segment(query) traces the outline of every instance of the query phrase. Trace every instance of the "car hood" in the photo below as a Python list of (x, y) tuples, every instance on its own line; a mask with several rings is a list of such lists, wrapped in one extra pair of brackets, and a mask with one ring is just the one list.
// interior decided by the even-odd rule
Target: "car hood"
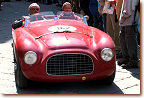
[[(52, 49), (65, 48), (89, 48), (91, 40), (92, 40), (92, 35), (91, 30), (88, 26), (81, 22), (74, 21), (74, 24), (73, 21), (69, 22), (70, 21), (65, 21), (63, 24), (63, 21), (52, 22), (48, 21), (50, 22), (40, 22), (32, 25), (28, 28), (39, 38), (37, 39), (41, 39), (48, 47)], [(70, 31), (68, 32), (61, 32), (63, 31)]]

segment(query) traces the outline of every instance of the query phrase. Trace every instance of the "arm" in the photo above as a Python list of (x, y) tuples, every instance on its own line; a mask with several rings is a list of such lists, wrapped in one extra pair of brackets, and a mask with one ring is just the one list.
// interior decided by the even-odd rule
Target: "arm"
[(130, 17), (132, 13), (132, 8), (131, 10), (132, 7), (131, 2), (133, 2), (133, 0), (125, 0), (123, 1), (122, 10), (121, 17), (124, 18), (129, 18)]
[(134, 0), (124, 0), (122, 6), (122, 8), (120, 18), (120, 24), (123, 24), (126, 20), (130, 18), (133, 12), (132, 8), (132, 4)]
[(80, 20), (82, 19), (78, 16), (74, 14), (75, 21), (76, 20)]

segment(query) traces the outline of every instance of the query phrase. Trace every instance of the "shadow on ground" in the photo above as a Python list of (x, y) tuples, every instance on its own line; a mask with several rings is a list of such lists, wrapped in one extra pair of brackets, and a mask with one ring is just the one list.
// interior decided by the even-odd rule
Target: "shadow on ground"
[(143, 71), (140, 71), (142, 62), (140, 64), (140, 49), (141, 49), (139, 45), (138, 46), (137, 51), (139, 63), (138, 61), (138, 68), (126, 69), (129, 71), (130, 71), (132, 76), (140, 80), (140, 77), (141, 73), (139, 73)]
[(38, 83), (36, 82), (32, 84), (31, 87), (30, 87), (26, 89), (19, 89), (17, 86), (17, 93), (20, 94), (123, 94), (123, 93), (118, 86), (114, 83), (111, 85), (104, 85), (98, 82), (90, 82), (74, 83)]
[(139, 68), (132, 69), (128, 69), (126, 70), (130, 71), (132, 76), (140, 80), (140, 66)]

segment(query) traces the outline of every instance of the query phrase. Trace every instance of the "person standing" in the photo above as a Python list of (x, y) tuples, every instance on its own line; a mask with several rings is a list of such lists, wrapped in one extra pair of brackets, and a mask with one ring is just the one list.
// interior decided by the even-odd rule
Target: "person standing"
[(98, 8), (98, 1), (96, 0), (90, 0), (89, 8), (91, 13), (93, 16), (93, 27), (95, 27), (103, 31), (103, 24), (102, 17), (99, 13)]
[(137, 51), (137, 44), (138, 46), (136, 37), (137, 35), (137, 26), (139, 18), (139, 13), (140, 12), (136, 11), (136, 5), (138, 5), (139, 0), (124, 0), (123, 3), (120, 17), (119, 22), (121, 30), (120, 28), (120, 30), (119, 39), (120, 37), (120, 42), (123, 58), (121, 58), (118, 62), (118, 64), (122, 66), (122, 68), (138, 68), (138, 64)]
[(93, 17), (89, 9), (89, 6), (90, 0), (81, 0), (79, 1), (80, 7), (80, 12), (84, 17), (84, 15), (88, 15), (89, 17), (88, 24), (89, 26), (93, 26)]
[(120, 29), (119, 22), (117, 19), (115, 7), (116, 7), (116, 2), (117, 4), (116, 0), (105, 0), (105, 4), (103, 9), (103, 13), (106, 13), (107, 14), (106, 19), (106, 33), (108, 33), (110, 35), (114, 42), (116, 47), (117, 57), (118, 57), (121, 50), (120, 44), (119, 41), (119, 33)]
[(106, 13), (103, 13), (103, 9), (105, 4), (105, 0), (97, 0), (100, 5), (98, 9), (99, 13), (102, 17), (103, 25), (103, 31), (106, 32)]
[(121, 12), (123, 1), (124, 0), (117, 0), (117, 3), (115, 9), (116, 7), (116, 10), (117, 20), (119, 20)]

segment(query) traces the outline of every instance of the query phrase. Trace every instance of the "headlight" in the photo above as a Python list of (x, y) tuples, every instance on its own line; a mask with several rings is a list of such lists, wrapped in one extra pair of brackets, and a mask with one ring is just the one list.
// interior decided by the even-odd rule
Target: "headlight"
[(32, 51), (28, 51), (25, 55), (24, 58), (25, 63), (30, 65), (34, 64), (37, 60), (37, 54), (36, 53)]
[(101, 57), (104, 61), (108, 61), (112, 60), (113, 56), (113, 53), (111, 49), (109, 48), (104, 48), (101, 52)]

